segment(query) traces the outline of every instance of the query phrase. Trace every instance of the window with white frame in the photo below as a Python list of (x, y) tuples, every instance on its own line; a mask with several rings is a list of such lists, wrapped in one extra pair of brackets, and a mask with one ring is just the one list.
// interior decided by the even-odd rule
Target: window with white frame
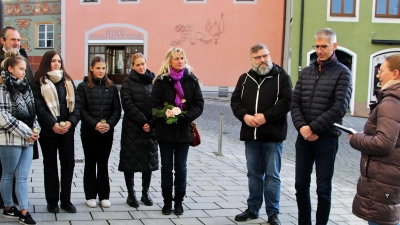
[(357, 22), (359, 21), (359, 17), (360, 1), (362, 0), (327, 0), (327, 21), (346, 22)]
[(206, 3), (207, 0), (184, 0), (184, 3)]
[(356, 0), (330, 0), (331, 7), (330, 8), (330, 14), (331, 16), (346, 17), (355, 17), (355, 14)]
[(375, 15), (375, 17), (392, 18), (400, 18), (399, 9), (400, 0), (376, 0)]
[(50, 24), (37, 24), (37, 42), (36, 47), (39, 48), (53, 48), (54, 46), (54, 24), (52, 23)]
[(118, 3), (127, 4), (139, 4), (140, 2), (140, 0), (119, 0)]
[(257, 2), (257, 0), (233, 0), (233, 3), (236, 4), (256, 4)]

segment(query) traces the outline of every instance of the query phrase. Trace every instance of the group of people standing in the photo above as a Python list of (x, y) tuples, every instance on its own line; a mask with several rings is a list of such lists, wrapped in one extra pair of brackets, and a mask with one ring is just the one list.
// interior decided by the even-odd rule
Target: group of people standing
[[(141, 201), (148, 206), (154, 205), (150, 193), (152, 172), (159, 169), (158, 147), (161, 155), (161, 186), (164, 203), (161, 213), (182, 215), (184, 211), (182, 203), (186, 194), (187, 178), (187, 162), (189, 146), (193, 139), (191, 123), (203, 113), (204, 101), (197, 77), (193, 74), (183, 49), (174, 47), (168, 50), (157, 76), (148, 69), (145, 57), (140, 53), (134, 54), (131, 60), (131, 72), (123, 82), (119, 95), (116, 85), (106, 76), (106, 63), (104, 58), (96, 56), (91, 61), (87, 77), (76, 87), (66, 71), (60, 54), (52, 49), (45, 53), (37, 71), (33, 75), (26, 57), (20, 54), (20, 35), (16, 29), (7, 26), (1, 33), (2, 48), (0, 86), (0, 152), (1, 174), (0, 190), (4, 206), (3, 217), (18, 219), (21, 224), (36, 224), (29, 212), (27, 180), (32, 160), (38, 156), (34, 143), (39, 142), (43, 156), (45, 193), (48, 212), (59, 213), (59, 207), (70, 213), (76, 213), (76, 208), (71, 202), (71, 187), (75, 163), (74, 156), (74, 129), (81, 120), (81, 140), (85, 156), (84, 189), (87, 207), (97, 207), (97, 197), (101, 206), (106, 208), (111, 206), (108, 161), (114, 139), (114, 128), (119, 121), (123, 109), (119, 171), (124, 172), (127, 194), (127, 205), (134, 207), (139, 207), (134, 186), (134, 173), (142, 172), (142, 190)], [(242, 123), (239, 139), (244, 140), (249, 190), (248, 209), (235, 217), (235, 221), (245, 221), (258, 218), (264, 198), (269, 225), (279, 225), (280, 177), (282, 151), (287, 132), (287, 114), (290, 110), (294, 126), (299, 132), (296, 141), (296, 173), (295, 185), (298, 210), (298, 223), (302, 225), (311, 224), (310, 182), (314, 163), (316, 168), (318, 202), (316, 216), (316, 224), (328, 224), (331, 205), (332, 181), (340, 131), (332, 124), (341, 123), (349, 105), (352, 90), (350, 70), (338, 61), (335, 52), (337, 45), (336, 34), (332, 29), (324, 28), (316, 32), (314, 48), (318, 57), (316, 61), (302, 70), (294, 90), (289, 75), (280, 67), (272, 62), (268, 48), (262, 44), (256, 44), (250, 48), (251, 69), (240, 76), (231, 99), (231, 107), (234, 114)], [(349, 135), (351, 146), (361, 152), (361, 174), (353, 204), (353, 213), (368, 221), (370, 225), (398, 225), (400, 221), (400, 181), (399, 177), (400, 159), (400, 114), (394, 112), (400, 111), (400, 54), (386, 57), (377, 76), (383, 87), (377, 94), (377, 103), (371, 105), (371, 113), (363, 132)], [(178, 107), (185, 112), (180, 114), (176, 123), (168, 124), (165, 119), (153, 116), (152, 109), (163, 110), (166, 104)], [(59, 177), (57, 155), (60, 161), (61, 177)], [(19, 205), (19, 210), (14, 205), (15, 200)], [(13, 200), (13, 189), (16, 196)]]
[[(315, 225), (324, 225), (328, 224), (331, 207), (332, 180), (334, 172), (335, 157), (339, 148), (339, 138), (341, 131), (332, 124), (336, 123), (341, 124), (349, 106), (352, 92), (351, 73), (347, 67), (338, 61), (335, 52), (338, 45), (335, 31), (329, 28), (321, 28), (315, 35), (315, 43), (314, 48), (318, 57), (316, 61), (302, 69), (294, 89), (289, 76), (284, 70), (272, 62), (268, 48), (262, 44), (257, 44), (251, 47), (250, 54), (252, 69), (240, 76), (231, 99), (231, 106), (233, 113), (242, 123), (240, 138), (245, 144), (249, 195), (247, 201), (248, 209), (234, 217), (236, 221), (245, 221), (258, 218), (263, 201), (270, 225), (280, 225), (279, 214), (280, 189), (281, 185), (280, 176), (283, 142), (286, 138), (287, 130), (286, 114), (290, 111), (294, 126), (298, 132), (296, 143), (295, 185), (298, 214), (298, 225), (312, 225), (312, 211), (310, 193), (311, 174), (315, 163), (317, 192), (318, 197), (315, 220)], [(377, 76), (383, 88), (376, 93), (377, 102), (370, 106), (371, 112), (363, 132), (349, 135), (351, 146), (362, 154), (360, 165), (361, 175), (358, 181), (357, 192), (353, 202), (353, 214), (368, 221), (368, 225), (400, 225), (400, 115), (400, 69), (400, 53), (386, 57), (378, 72)]]
[[(85, 157), (85, 165), (83, 182), (87, 207), (97, 207), (96, 197), (103, 208), (111, 207), (108, 170), (108, 162), (114, 139), (114, 128), (120, 120), (122, 107), (124, 111), (123, 119), (119, 170), (124, 173), (128, 195), (127, 204), (133, 207), (140, 207), (134, 188), (134, 172), (142, 172), (142, 192), (141, 201), (146, 205), (153, 205), (149, 190), (153, 171), (158, 170), (159, 163), (158, 146), (161, 153), (162, 186), (164, 201), (163, 214), (172, 214), (172, 201), (174, 201), (175, 214), (180, 215), (184, 212), (182, 202), (186, 193), (187, 161), (189, 145), (192, 140), (191, 122), (202, 114), (204, 102), (198, 80), (192, 72), (184, 51), (180, 48), (172, 48), (168, 50), (158, 76), (148, 70), (144, 55), (140, 53), (133, 54), (130, 74), (123, 82), (119, 96), (117, 86), (107, 77), (105, 59), (96, 55), (91, 61), (88, 74), (76, 88), (71, 78), (66, 71), (60, 54), (54, 50), (50, 50), (45, 53), (35, 74), (33, 75), (26, 57), (20, 55), (20, 36), (16, 28), (6, 27), (1, 34), (2, 52), (5, 56), (1, 59), (0, 96), (0, 158), (2, 173), (0, 186), (4, 209), (3, 217), (18, 219), (21, 224), (36, 224), (28, 210), (28, 188), (27, 181), (32, 160), (38, 153), (34, 154), (34, 145), (38, 140), (43, 154), (45, 196), (49, 213), (56, 213), (60, 211), (59, 206), (67, 212), (75, 214), (76, 208), (71, 202), (71, 188), (75, 163), (74, 140), (75, 127), (81, 121), (81, 139)], [(163, 109), (165, 103), (179, 107), (185, 113), (180, 116), (177, 123), (167, 124), (165, 118), (155, 118), (152, 114), (152, 109)], [(20, 209), (16, 209), (12, 195), (13, 184)], [(61, 177), (58, 176), (58, 156), (60, 163)]]

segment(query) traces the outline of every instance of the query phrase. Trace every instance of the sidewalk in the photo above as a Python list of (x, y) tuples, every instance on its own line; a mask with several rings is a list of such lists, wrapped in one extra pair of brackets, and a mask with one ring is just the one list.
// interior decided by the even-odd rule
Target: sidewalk
[[(120, 224), (141, 225), (160, 224), (164, 225), (175, 224), (188, 224), (193, 225), (200, 224), (215, 225), (230, 224), (267, 224), (267, 216), (263, 207), (261, 211), (260, 219), (237, 223), (234, 220), (234, 216), (247, 208), (246, 201), (248, 194), (246, 170), (246, 163), (243, 143), (237, 140), (223, 138), (223, 156), (215, 156), (218, 149), (218, 135), (201, 129), (200, 122), (198, 126), (201, 132), (202, 144), (189, 150), (188, 167), (188, 178), (187, 197), (184, 201), (184, 213), (181, 217), (173, 214), (168, 216), (162, 215), (161, 210), (163, 203), (160, 185), (160, 170), (154, 172), (151, 184), (151, 193), (154, 202), (154, 206), (146, 206), (141, 203), (139, 208), (132, 208), (125, 203), (127, 195), (123, 174), (117, 170), (119, 161), (119, 152), (121, 125), (121, 120), (115, 129), (113, 149), (109, 161), (109, 166), (111, 191), (110, 200), (112, 204), (111, 208), (87, 208), (83, 189), (83, 173), (84, 163), (76, 163), (72, 191), (72, 202), (77, 208), (77, 213), (71, 214), (62, 210), (57, 214), (47, 212), (43, 183), (43, 168), (41, 159), (33, 161), (29, 182), (30, 210), (34, 219), (40, 224), (81, 225), (102, 224), (122, 225)], [(351, 214), (352, 201), (356, 190), (356, 175), (358, 164), (351, 165), (352, 173), (343, 172), (338, 174), (333, 181), (333, 203), (329, 224), (348, 224), (355, 225), (367, 223)], [(295, 132), (291, 126), (287, 141), (284, 142), (284, 152), (281, 175), (282, 184), (281, 195), (281, 212), (280, 219), (283, 224), (297, 224), (297, 205), (295, 200), (294, 177), (294, 171), (295, 165), (293, 155), (294, 136)], [(76, 158), (84, 158), (83, 152), (78, 129), (75, 136)], [(365, 119), (346, 117), (345, 124), (354, 124), (359, 131)], [(136, 173), (138, 177), (135, 177), (137, 196), (140, 201), (141, 193), (141, 173)], [(313, 176), (311, 189), (312, 203), (315, 215), (316, 198), (315, 189), (315, 176)], [(0, 218), (0, 224), (18, 224), (15, 220)], [(358, 162), (359, 158), (352, 156), (351, 163)], [(208, 101), (212, 104), (230, 104), (226, 103)], [(345, 143), (340, 143), (341, 147), (348, 148)], [(346, 142), (346, 137), (342, 137), (343, 142)], [(339, 158), (336, 160), (348, 160)]]

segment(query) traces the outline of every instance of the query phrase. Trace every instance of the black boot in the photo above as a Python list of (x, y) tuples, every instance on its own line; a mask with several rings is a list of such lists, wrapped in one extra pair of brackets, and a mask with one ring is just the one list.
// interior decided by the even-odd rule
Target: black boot
[(127, 188), (128, 192), (128, 196), (127, 201), (126, 201), (129, 206), (137, 208), (139, 207), (139, 203), (136, 197), (136, 195), (134, 189), (134, 173), (124, 172), (124, 175)]
[(174, 211), (175, 215), (182, 215), (184, 211), (182, 204), (183, 200), (183, 199), (186, 193), (185, 191), (181, 191), (175, 190), (174, 203), (175, 201), (174, 208), (175, 209)]
[(171, 214), (172, 206), (172, 189), (162, 189), (162, 193), (164, 200), (164, 205), (162, 209), (162, 213), (165, 215), (169, 215)]
[(153, 202), (150, 196), (149, 191), (150, 184), (151, 180), (152, 173), (150, 172), (148, 173), (142, 173), (142, 195), (141, 200), (144, 204), (148, 206), (152, 206), (153, 204)]

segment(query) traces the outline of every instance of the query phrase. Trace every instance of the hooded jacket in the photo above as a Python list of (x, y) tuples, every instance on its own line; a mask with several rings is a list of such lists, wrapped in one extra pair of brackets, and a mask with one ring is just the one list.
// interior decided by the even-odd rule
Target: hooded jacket
[[(282, 141), (286, 139), (287, 131), (287, 114), (289, 111), (292, 94), (292, 85), (290, 76), (280, 67), (274, 64), (270, 72), (264, 76), (260, 76), (254, 71), (252, 69), (240, 76), (231, 98), (231, 106), (233, 113), (242, 123), (240, 134), (240, 140), (245, 141), (259, 140), (262, 141)], [(257, 113), (263, 113), (266, 120), (266, 123), (256, 128), (248, 126), (244, 121), (244, 117), (246, 114), (253, 115)]]
[(368, 221), (372, 221), (384, 225), (392, 225), (400, 223), (400, 112), (400, 82), (383, 90), (377, 95), (378, 103), (371, 113), (364, 127), (364, 132), (354, 134), (350, 141), (350, 145), (361, 152), (360, 170), (361, 174), (357, 186), (357, 193), (353, 202), (353, 213), (357, 216)]
[[(124, 117), (122, 122), (121, 143), (120, 160), (118, 170), (124, 172), (149, 172), (158, 170), (158, 146), (157, 142), (154, 138), (155, 119), (153, 118), (150, 103), (150, 99), (152, 88), (152, 80), (155, 78), (154, 73), (148, 70), (143, 75), (137, 73), (133, 68), (127, 78), (122, 82), (121, 91), (120, 90), (122, 105), (124, 112)], [(147, 123), (150, 127), (150, 132), (145, 132), (142, 127)]]

